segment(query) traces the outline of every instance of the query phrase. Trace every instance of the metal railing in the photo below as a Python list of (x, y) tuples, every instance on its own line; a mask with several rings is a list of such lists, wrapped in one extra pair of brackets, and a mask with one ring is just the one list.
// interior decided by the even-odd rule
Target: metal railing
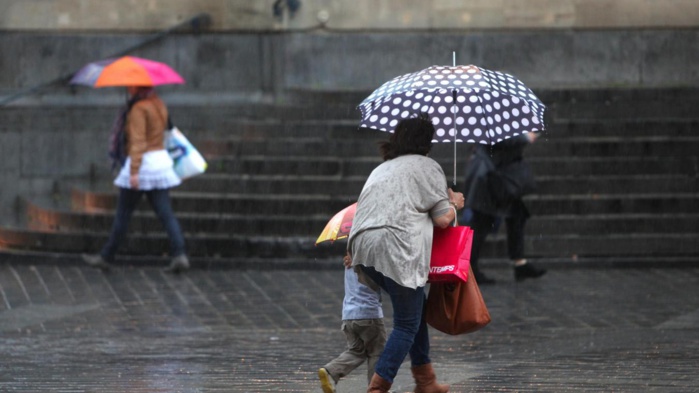
[[(140, 42), (121, 51), (113, 54), (106, 58), (117, 58), (128, 54), (136, 50), (151, 44), (175, 32), (189, 28), (194, 32), (197, 33), (208, 28), (211, 23), (211, 17), (205, 13), (200, 13), (182, 22), (162, 31), (154, 34)], [(22, 97), (36, 93), (54, 85), (67, 83), (79, 69), (77, 69), (69, 73), (19, 91), (7, 97), (0, 99), (0, 107), (8, 104)]]

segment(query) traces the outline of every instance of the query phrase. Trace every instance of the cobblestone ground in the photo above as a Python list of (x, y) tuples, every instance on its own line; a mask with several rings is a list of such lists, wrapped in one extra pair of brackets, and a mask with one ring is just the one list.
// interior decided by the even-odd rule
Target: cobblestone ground
[[(339, 329), (342, 294), (342, 271), (250, 271), (197, 269), (180, 276), (168, 275), (153, 267), (115, 269), (107, 273), (79, 266), (0, 264), (0, 392), (319, 392), (315, 370), (344, 349), (344, 338)], [(441, 380), (451, 384), (453, 392), (699, 392), (699, 269), (554, 269), (538, 281), (513, 282), (510, 271), (502, 268), (490, 271), (500, 282), (482, 289), (494, 321), (479, 333), (454, 337), (432, 331), (433, 362)], [(359, 369), (339, 384), (339, 392), (364, 392), (366, 383), (364, 370)], [(407, 363), (394, 384), (395, 392), (413, 391)]]

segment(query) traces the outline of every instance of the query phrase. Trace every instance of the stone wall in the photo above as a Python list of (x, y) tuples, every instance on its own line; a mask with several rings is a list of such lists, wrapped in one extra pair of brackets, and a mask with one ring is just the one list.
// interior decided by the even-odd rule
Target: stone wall
[(89, 1), (69, 0), (3, 0), (0, 4), (0, 29), (11, 30), (91, 31), (128, 30), (147, 31), (165, 29), (197, 13), (206, 12), (212, 16), (212, 28), (216, 31), (264, 30), (279, 29), (303, 30), (323, 27), (332, 30), (377, 30), (492, 29), (569, 29), (676, 27), (693, 27), (699, 25), (699, 8), (695, 0), (406, 0), (298, 0), (300, 7), (293, 14), (289, 12), (281, 17), (275, 17), (272, 11), (275, 0), (112, 0)]
[[(210, 94), (231, 95), (258, 92), (276, 93), (289, 89), (346, 90), (371, 90), (390, 78), (435, 64), (450, 65), (455, 51), (457, 64), (473, 64), (514, 74), (532, 87), (652, 86), (696, 86), (699, 82), (699, 29), (637, 29), (631, 30), (550, 31), (532, 30), (516, 32), (501, 31), (483, 32), (307, 33), (176, 34), (138, 50), (132, 54), (169, 63), (187, 79), (187, 85), (163, 89), (181, 94)], [(108, 57), (148, 38), (145, 34), (68, 34), (0, 32), (0, 96), (71, 74), (88, 62)], [(27, 96), (26, 102), (49, 103), (57, 93), (62, 101), (93, 96), (98, 100), (108, 96), (113, 89), (95, 91), (85, 88), (69, 90), (64, 82), (49, 93)]]

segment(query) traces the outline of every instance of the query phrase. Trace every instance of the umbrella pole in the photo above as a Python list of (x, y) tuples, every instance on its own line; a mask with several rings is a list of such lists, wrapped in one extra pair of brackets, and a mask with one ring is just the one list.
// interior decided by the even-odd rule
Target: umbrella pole
[[(456, 192), (456, 186), (457, 180), (456, 182), (457, 170), (457, 149), (456, 132), (457, 134), (456, 126), (455, 105), (453, 104), (452, 112), (453, 114), (453, 145), (454, 149), (453, 156), (453, 185), (452, 189)], [(456, 103), (456, 90), (453, 90), (453, 99)]]
[[(453, 106), (452, 110), (453, 120), (453, 139), (454, 143), (453, 170), (453, 182), (452, 189), (456, 192), (457, 161), (456, 163), (457, 154), (456, 133), (457, 133), (456, 126), (456, 117), (455, 113), (456, 109), (456, 90), (453, 90), (452, 94), (453, 98)], [(453, 53), (453, 66), (456, 67), (456, 55), (454, 50)]]

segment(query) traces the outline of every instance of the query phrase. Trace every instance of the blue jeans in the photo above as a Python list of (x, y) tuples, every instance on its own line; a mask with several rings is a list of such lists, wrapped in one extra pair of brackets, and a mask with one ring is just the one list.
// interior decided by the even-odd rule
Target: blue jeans
[(378, 375), (387, 381), (392, 383), (401, 365), (409, 353), (412, 367), (423, 365), (431, 362), (429, 355), (429, 339), (428, 330), (424, 315), (425, 297), (424, 287), (419, 287), (415, 289), (401, 286), (393, 280), (376, 271), (373, 267), (360, 266), (362, 271), (378, 285), (385, 290), (391, 299), (393, 310), (393, 329), (387, 341), (383, 352), (376, 366), (375, 371)]
[(120, 188), (115, 218), (109, 239), (102, 249), (100, 255), (107, 261), (112, 262), (119, 246), (125, 237), (127, 232), (130, 219), (140, 200), (143, 194), (145, 194), (151, 206), (167, 231), (170, 242), (170, 255), (173, 257), (185, 254), (185, 248), (184, 239), (179, 224), (172, 211), (168, 189), (157, 189), (145, 191)]

